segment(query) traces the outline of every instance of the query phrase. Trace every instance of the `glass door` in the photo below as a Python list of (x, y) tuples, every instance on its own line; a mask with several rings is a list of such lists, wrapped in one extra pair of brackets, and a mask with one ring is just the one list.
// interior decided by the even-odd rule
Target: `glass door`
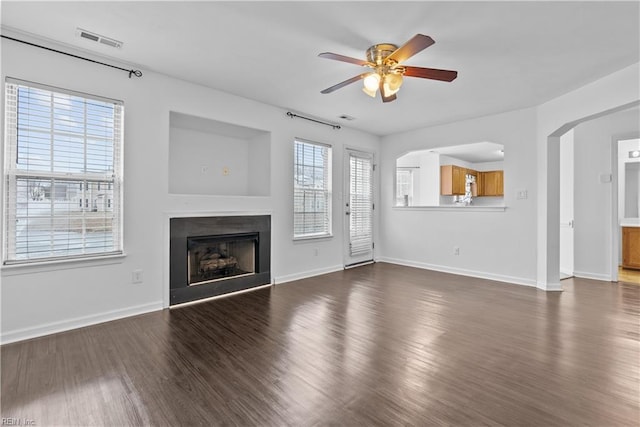
[(345, 181), (346, 185), (345, 192), (345, 234), (346, 238), (345, 259), (345, 267), (352, 266), (373, 261), (373, 251), (374, 247), (373, 236), (373, 212), (374, 208), (373, 191), (373, 154), (354, 150), (346, 150), (345, 162), (347, 179)]

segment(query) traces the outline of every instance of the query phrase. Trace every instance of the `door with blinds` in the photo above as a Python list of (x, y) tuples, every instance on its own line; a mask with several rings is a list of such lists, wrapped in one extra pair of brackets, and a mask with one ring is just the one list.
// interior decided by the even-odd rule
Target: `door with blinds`
[(346, 239), (345, 268), (372, 261), (374, 244), (373, 239), (373, 212), (374, 208), (373, 191), (373, 154), (354, 150), (346, 150), (345, 161), (346, 170), (345, 189), (345, 233)]

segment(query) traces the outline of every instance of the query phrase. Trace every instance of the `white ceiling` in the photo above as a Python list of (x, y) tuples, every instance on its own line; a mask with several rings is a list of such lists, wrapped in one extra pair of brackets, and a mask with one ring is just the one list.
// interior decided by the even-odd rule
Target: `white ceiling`
[[(3, 34), (15, 30), (83, 49), (152, 71), (158, 72), (379, 135), (386, 135), (422, 127), (537, 105), (639, 61), (640, 53), (640, 2), (383, 2), (168, 2), (19, 2), (3, 0), (1, 4)], [(319, 58), (318, 54), (327, 51), (364, 59), (366, 49), (372, 44), (385, 43), (402, 44), (417, 33), (430, 35), (437, 43), (406, 61), (407, 65), (458, 70), (459, 76), (452, 83), (406, 78), (396, 101), (385, 104), (363, 94), (360, 81), (326, 96), (321, 90), (361, 73), (363, 69), (356, 65)], [(125, 42), (122, 50), (116, 50), (75, 37), (77, 27)], [(356, 118), (349, 122), (338, 118), (343, 114)]]

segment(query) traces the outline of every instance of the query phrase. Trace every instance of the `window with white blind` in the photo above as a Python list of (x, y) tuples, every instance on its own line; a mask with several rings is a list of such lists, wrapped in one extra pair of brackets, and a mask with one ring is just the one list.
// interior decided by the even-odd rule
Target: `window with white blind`
[(294, 238), (302, 238), (325, 237), (331, 235), (331, 147), (323, 144), (299, 140), (295, 140), (294, 145)]
[(121, 254), (122, 250), (122, 160), (123, 106), (121, 102), (8, 78), (5, 85), (5, 128), (4, 205), (5, 213), (3, 263), (10, 264)]
[(372, 250), (373, 240), (373, 160), (371, 155), (364, 153), (360, 154), (352, 152), (349, 157), (350, 169), (349, 214), (350, 256), (367, 253)]

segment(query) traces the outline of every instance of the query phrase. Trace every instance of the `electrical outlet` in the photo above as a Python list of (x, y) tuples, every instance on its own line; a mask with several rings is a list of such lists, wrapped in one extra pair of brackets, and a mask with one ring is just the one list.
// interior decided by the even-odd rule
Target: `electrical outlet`
[(208, 170), (208, 166), (204, 165), (201, 165), (200, 170), (202, 175), (207, 174)]
[(456, 256), (460, 255), (460, 248), (458, 247), (454, 247), (453, 250), (453, 255), (457, 255)]
[(137, 269), (139, 270), (134, 270), (132, 273), (132, 283), (136, 284), (137, 283), (142, 283), (143, 281), (143, 270)]
[(526, 199), (528, 198), (528, 194), (527, 190), (523, 189), (517, 191), (516, 196), (517, 199)]

